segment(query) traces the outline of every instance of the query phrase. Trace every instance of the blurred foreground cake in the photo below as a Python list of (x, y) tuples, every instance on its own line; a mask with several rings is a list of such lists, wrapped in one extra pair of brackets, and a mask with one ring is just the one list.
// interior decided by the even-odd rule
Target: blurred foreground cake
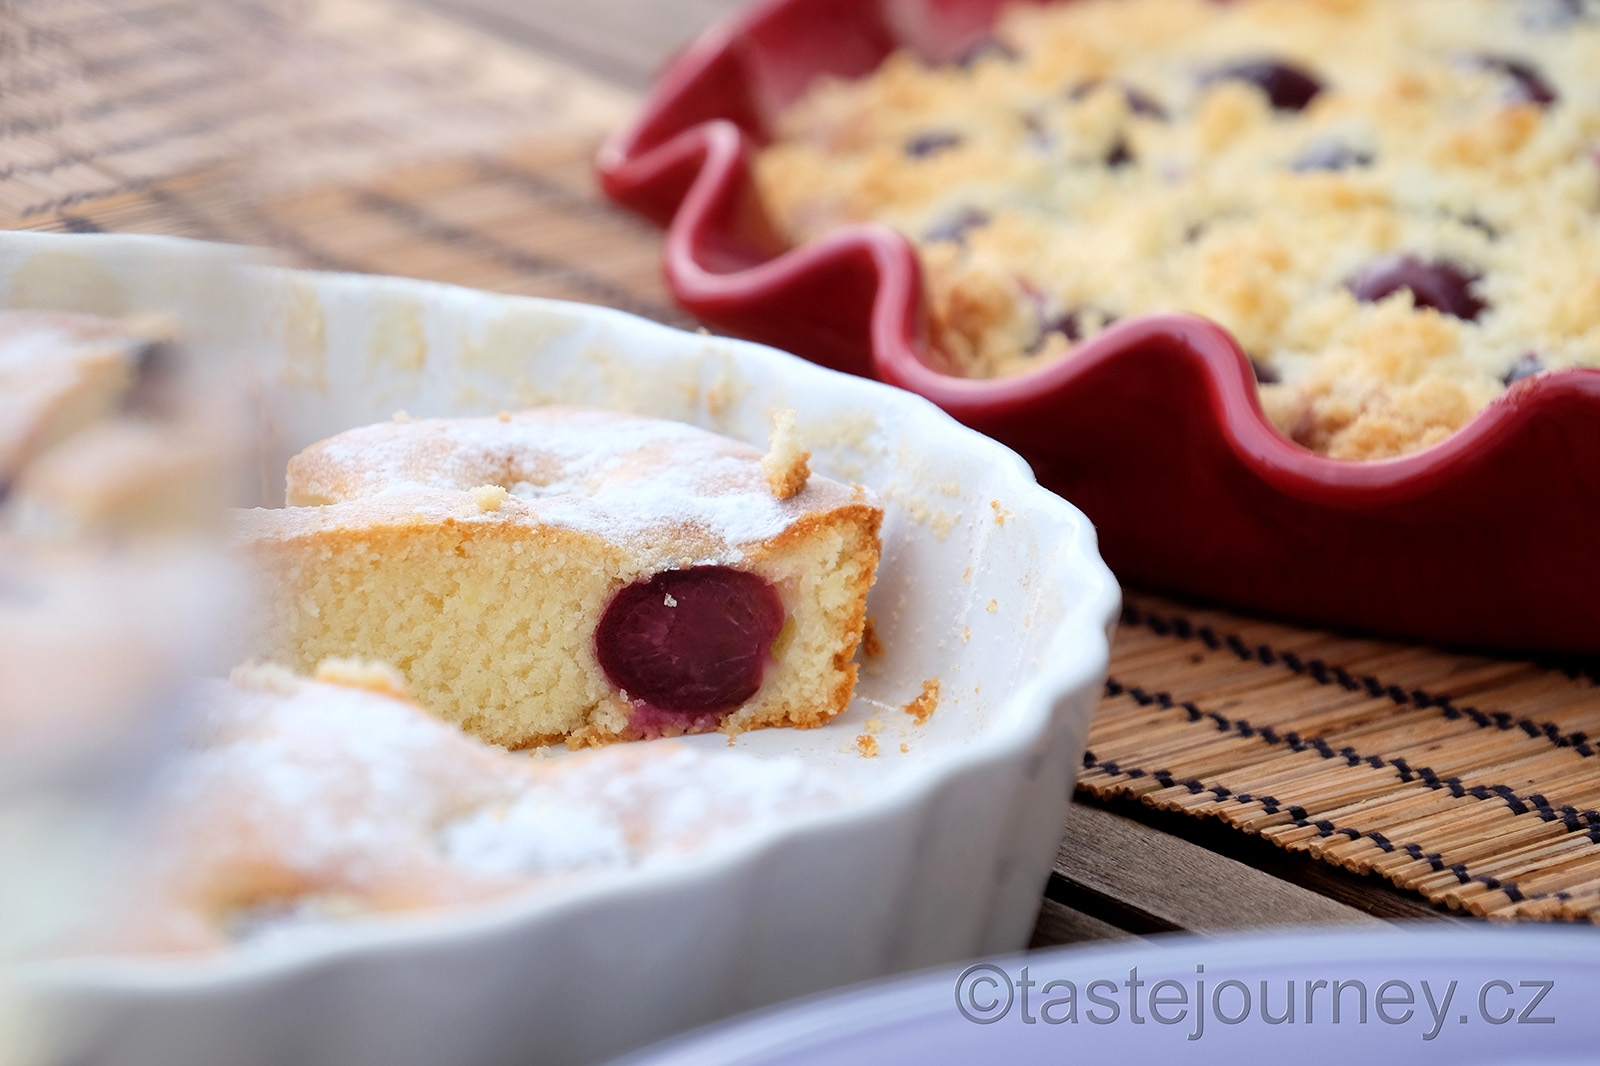
[(260, 652), (306, 673), (324, 658), (352, 656), (394, 664), (422, 705), (491, 742), (519, 748), (564, 740), (571, 746), (709, 731), (820, 725), (844, 709), (853, 691), (867, 595), (878, 563), (881, 510), (867, 490), (808, 475), (804, 453), (783, 439), (766, 458), (759, 449), (679, 423), (587, 410), (548, 408), (495, 418), (393, 421), (349, 431), (308, 448), (288, 465), (288, 508), (244, 512), (239, 533), (273, 599)]
[[(239, 410), (201, 378), (228, 376), (221, 359), (201, 372), (175, 321), (0, 310), (0, 856), (0, 971), (13, 961), (54, 951), (101, 908), (118, 880), (112, 871), (142, 790), (180, 732), (185, 715), (184, 684), (207, 660), (242, 588), (221, 537), (229, 487), (243, 468)], [(0, 986), (0, 1057), (29, 1055), (29, 1044), (65, 1036), (37, 1017), (7, 1018), (17, 1005)]]
[(816, 808), (844, 794), (840, 785), (795, 758), (759, 759), (741, 753), (676, 746), (628, 746), (536, 759), (485, 744), (424, 711), (406, 696), (392, 668), (347, 660), (327, 662), (312, 680), (271, 665), (242, 666), (229, 681), (205, 681), (188, 751), (171, 763), (160, 783), (142, 864), (130, 874), (126, 905), (98, 946), (143, 951), (208, 949), (338, 921), (483, 902), (534, 887), (629, 868), (705, 848), (764, 822)]
[(141, 714), (167, 695), (206, 645), (228, 598), (228, 567), (217, 534), (241, 453), (235, 412), (185, 371), (177, 323), (158, 319), (119, 320), (89, 315), (0, 310), (0, 784), (17, 774), (46, 772), (51, 760), (130, 743)]

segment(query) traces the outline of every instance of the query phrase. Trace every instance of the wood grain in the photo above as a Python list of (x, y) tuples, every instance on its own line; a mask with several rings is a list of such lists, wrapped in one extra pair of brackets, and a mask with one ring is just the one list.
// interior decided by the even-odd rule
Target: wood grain
[(1055, 901), (1134, 933), (1155, 933), (1185, 930), (1202, 935), (1265, 927), (1319, 925), (1382, 926), (1388, 923), (1351, 907), (1115, 813), (1083, 804), (1074, 804), (1069, 813), (1055, 867), (1055, 878), (1047, 894)]
[(1041, 902), (1041, 908), (1029, 945), (1030, 950), (1080, 943), (1113, 941), (1140, 942), (1143, 938), (1101, 919), (1073, 909), (1046, 897)]

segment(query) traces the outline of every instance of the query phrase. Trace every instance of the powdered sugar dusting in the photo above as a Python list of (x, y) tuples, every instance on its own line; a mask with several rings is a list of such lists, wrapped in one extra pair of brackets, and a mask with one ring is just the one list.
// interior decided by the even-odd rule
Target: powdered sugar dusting
[(328, 504), (408, 495), (465, 492), (487, 485), (503, 485), (522, 506), (506, 509), (519, 517), (584, 531), (620, 542), (652, 542), (690, 530), (717, 546), (710, 558), (737, 559), (740, 547), (773, 538), (808, 510), (848, 501), (851, 490), (823, 479), (790, 500), (774, 499), (760, 466), (762, 453), (753, 447), (684, 424), (589, 410), (544, 408), (504, 418), (391, 422), (351, 430), (307, 449), (289, 464), (289, 501)]
[(262, 936), (292, 926), (384, 912), (466, 903), (595, 873), (640, 867), (746, 833), (763, 824), (839, 802), (848, 795), (842, 784), (796, 758), (762, 759), (723, 750), (702, 751), (671, 742), (631, 745), (541, 760), (482, 744), (404, 700), (378, 692), (310, 681), (269, 668), (243, 673), (234, 684), (213, 683), (206, 693), (208, 709), (191, 751), (171, 769), (162, 788), (163, 832), (155, 918), (145, 922), (166, 947), (222, 943), (228, 931)]

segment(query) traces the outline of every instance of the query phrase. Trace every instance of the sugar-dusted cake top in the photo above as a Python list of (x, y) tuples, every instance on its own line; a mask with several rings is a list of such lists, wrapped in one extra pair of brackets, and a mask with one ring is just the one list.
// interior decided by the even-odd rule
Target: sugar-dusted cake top
[(245, 523), (257, 535), (289, 536), (339, 526), (394, 522), (414, 517), (490, 523), (508, 521), (550, 525), (589, 533), (636, 550), (653, 550), (669, 541), (694, 546), (698, 561), (736, 561), (743, 548), (777, 537), (809, 513), (873, 501), (867, 491), (815, 476), (791, 497), (778, 499), (762, 467), (763, 453), (750, 445), (681, 423), (596, 410), (548, 407), (492, 417), (452, 419), (399, 419), (348, 431), (309, 447), (289, 462), (287, 510), (250, 512)]
[(158, 791), (159, 864), (125, 939), (142, 948), (203, 948), (308, 922), (471, 903), (584, 876), (636, 867), (701, 848), (795, 811), (814, 810), (845, 797), (843, 786), (792, 758), (765, 759), (667, 742), (540, 759), (487, 745), (436, 719), (401, 695), (392, 670), (327, 663), (318, 682), (269, 666), (240, 668), (229, 683), (212, 682), (203, 694), (204, 714), (189, 751), (172, 766)]

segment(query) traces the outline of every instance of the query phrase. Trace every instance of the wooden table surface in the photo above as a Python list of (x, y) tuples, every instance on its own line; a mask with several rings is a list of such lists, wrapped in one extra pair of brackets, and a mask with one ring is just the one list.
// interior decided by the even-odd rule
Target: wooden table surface
[[(1369, 926), (1400, 920), (1464, 921), (1375, 877), (1357, 876), (1201, 819), (1154, 811), (1133, 802), (1098, 803), (1080, 796), (1068, 816), (1062, 843), (1034, 936), (1034, 947), (1180, 931), (1206, 934), (1270, 926), (1343, 924)], [(564, 60), (631, 92), (642, 93), (664, 61), (716, 17), (737, 7), (739, 0), (427, 0), (434, 10), (477, 26), (524, 47)]]

